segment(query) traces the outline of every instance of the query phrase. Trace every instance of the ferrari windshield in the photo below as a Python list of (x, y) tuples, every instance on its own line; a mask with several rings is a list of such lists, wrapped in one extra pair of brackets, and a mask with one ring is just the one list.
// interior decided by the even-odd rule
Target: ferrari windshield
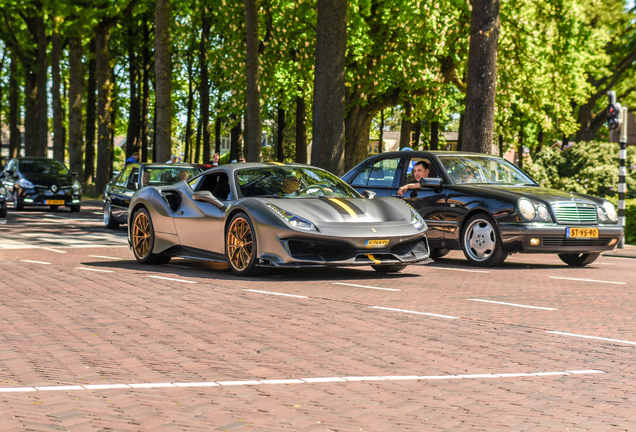
[(24, 159), (19, 161), (19, 169), (22, 174), (52, 174), (67, 175), (69, 172), (67, 168), (59, 161), (52, 159)]
[(506, 160), (501, 158), (492, 156), (468, 155), (438, 156), (441, 162), (454, 184), (484, 184), (507, 185), (536, 185), (536, 182), (518, 168)]
[(294, 198), (299, 197), (321, 196), (355, 198), (361, 197), (356, 191), (333, 174), (318, 168), (295, 166), (266, 166), (247, 168), (235, 171), (239, 197), (254, 197), (261, 196)]

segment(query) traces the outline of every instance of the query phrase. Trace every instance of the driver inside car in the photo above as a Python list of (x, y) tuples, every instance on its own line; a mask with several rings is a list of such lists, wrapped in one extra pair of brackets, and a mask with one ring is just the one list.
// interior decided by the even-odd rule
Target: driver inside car
[(282, 190), (283, 196), (288, 197), (295, 197), (300, 195), (300, 190), (301, 180), (292, 174), (284, 178), (283, 183)]
[(409, 189), (420, 189), (419, 179), (428, 177), (429, 173), (429, 167), (427, 163), (423, 161), (418, 161), (413, 168), (413, 175), (415, 179), (415, 182), (404, 185), (400, 187), (398, 191), (398, 195), (403, 196), (405, 192)]

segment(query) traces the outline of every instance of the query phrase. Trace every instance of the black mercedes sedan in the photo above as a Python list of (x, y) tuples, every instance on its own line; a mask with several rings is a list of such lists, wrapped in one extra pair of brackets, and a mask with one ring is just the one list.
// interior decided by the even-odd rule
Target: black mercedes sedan
[(556, 253), (562, 261), (571, 266), (584, 266), (596, 260), (600, 252), (613, 249), (623, 235), (623, 228), (619, 225), (617, 212), (613, 204), (601, 198), (542, 187), (523, 171), (505, 159), (485, 154), (438, 151), (401, 151), (381, 154), (368, 158), (341, 178), (360, 192), (367, 190), (374, 192), (379, 196), (391, 196), (404, 199), (423, 216), (429, 228), (427, 234), (432, 258), (441, 258), (453, 250), (462, 250), (469, 263), (482, 266), (496, 266), (502, 264), (510, 253)]
[(76, 173), (71, 173), (63, 163), (55, 159), (40, 157), (19, 157), (10, 160), (0, 175), (2, 184), (7, 196), (7, 201), (11, 203), (14, 210), (21, 210), (27, 206), (49, 206), (52, 210), (62, 206), (69, 207), (71, 212), (80, 212), (82, 191), (80, 182), (76, 178)]
[(106, 228), (115, 229), (121, 224), (127, 224), (129, 206), (132, 197), (137, 190), (147, 186), (167, 186), (192, 178), (203, 172), (202, 168), (196, 165), (188, 164), (142, 163), (130, 163), (106, 185), (103, 195), (103, 204), (104, 224)]

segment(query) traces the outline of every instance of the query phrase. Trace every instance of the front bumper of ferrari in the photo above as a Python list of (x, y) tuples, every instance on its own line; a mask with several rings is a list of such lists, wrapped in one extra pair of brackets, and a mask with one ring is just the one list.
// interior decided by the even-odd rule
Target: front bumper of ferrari
[(392, 236), (375, 236), (371, 237), (365, 234), (349, 232), (349, 236), (331, 236), (318, 233), (285, 232), (284, 236), (274, 236), (278, 241), (269, 243), (259, 250), (267, 251), (259, 254), (259, 265), (263, 266), (286, 267), (325, 267), (346, 266), (399, 265), (413, 264), (428, 260), (429, 256), (429, 249), (427, 239), (423, 232), (408, 235)]

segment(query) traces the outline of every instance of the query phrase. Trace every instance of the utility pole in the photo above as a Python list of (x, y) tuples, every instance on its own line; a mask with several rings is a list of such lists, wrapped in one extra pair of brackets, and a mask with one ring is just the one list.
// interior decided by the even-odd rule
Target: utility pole
[[(620, 140), (619, 163), (619, 179), (618, 190), (619, 194), (618, 207), (618, 223), (625, 229), (625, 213), (626, 173), (625, 161), (626, 159), (626, 151), (628, 128), (628, 107), (621, 107), (621, 127)], [(617, 248), (623, 249), (624, 247), (625, 236), (623, 236), (618, 243)]]

